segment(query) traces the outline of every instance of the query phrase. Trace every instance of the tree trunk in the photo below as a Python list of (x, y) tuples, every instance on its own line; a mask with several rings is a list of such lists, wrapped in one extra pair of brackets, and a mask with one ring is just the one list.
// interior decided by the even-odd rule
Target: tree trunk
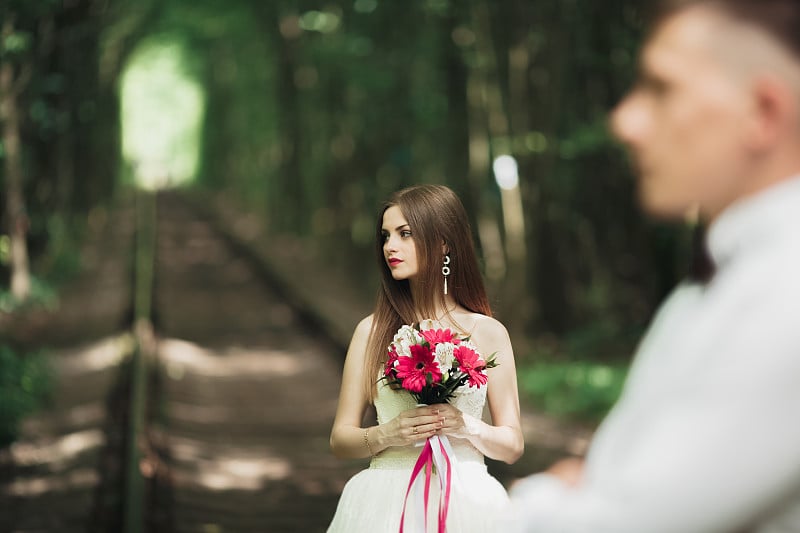
[(467, 86), (468, 72), (462, 56), (463, 53), (453, 41), (451, 36), (458, 26), (459, 21), (455, 14), (451, 14), (444, 22), (441, 45), (443, 49), (442, 67), (445, 76), (446, 92), (448, 96), (447, 121), (447, 133), (444, 137), (445, 148), (444, 152), (447, 183), (457, 192), (468, 213), (472, 227), (477, 229), (478, 195), (476, 189), (468, 179), (470, 168), (468, 155), (470, 138), (467, 118), (469, 114), (467, 96)]
[[(510, 138), (509, 118), (505, 108), (496, 51), (497, 46), (492, 32), (491, 11), (487, 2), (480, 2), (473, 7), (473, 20), (476, 37), (476, 45), (482, 72), (480, 76), (482, 87), (473, 86), (473, 97), (480, 99), (485, 112), (484, 116), (487, 136), (483, 155), (474, 161), (481, 166), (474, 171), (480, 172), (485, 180), (490, 173), (490, 156), (511, 155), (512, 145)], [(501, 190), (501, 207), (504, 233), (502, 257), (495, 257), (497, 272), (488, 271), (490, 280), (493, 274), (501, 279), (502, 300), (499, 313), (511, 330), (519, 330), (531, 312), (526, 306), (525, 245), (525, 231), (518, 187), (511, 190)], [(483, 206), (488, 215), (486, 223), (490, 220), (494, 228), (484, 228), (484, 232), (500, 233), (496, 206)], [(501, 145), (496, 153), (492, 153), (491, 140), (505, 140), (506, 146)]]
[(530, 101), (537, 104), (528, 107), (529, 123), (532, 128), (544, 134), (547, 141), (546, 149), (534, 157), (529, 167), (530, 177), (524, 188), (524, 203), (528, 207), (527, 232), (529, 269), (527, 273), (529, 286), (533, 290), (534, 306), (528, 328), (560, 333), (568, 327), (570, 311), (567, 295), (568, 277), (561, 265), (559, 223), (552, 213), (558, 209), (557, 197), (559, 162), (558, 144), (559, 128), (564, 102), (569, 103), (564, 82), (567, 64), (563, 59), (565, 51), (571, 51), (567, 26), (562, 12), (564, 8), (562, 4), (536, 3), (533, 16), (540, 21), (542, 30), (547, 29), (548, 41), (528, 59), (539, 75), (535, 81), (530, 81)]
[(279, 177), (281, 185), (279, 193), (268, 201), (271, 208), (270, 219), (274, 221), (281, 231), (302, 234), (305, 228), (305, 216), (298, 207), (305, 205), (304, 177), (302, 172), (301, 157), (303, 138), (303, 132), (298, 91), (295, 82), (295, 71), (297, 67), (298, 41), (302, 34), (296, 14), (289, 8), (285, 8), (282, 2), (277, 4), (265, 4), (261, 9), (265, 30), (272, 36), (276, 52), (277, 87), (279, 118), (278, 116), (280, 147), (281, 155)]
[[(24, 80), (16, 78), (14, 66), (7, 57), (0, 64), (0, 114), (3, 124), (4, 165), (6, 188), (6, 208), (8, 219), (10, 241), (11, 281), (11, 293), (19, 301), (25, 301), (30, 293), (30, 273), (26, 237), (28, 225), (23, 196), (23, 173), (21, 151), (19, 114), (17, 96)], [(14, 22), (12, 17), (7, 17), (3, 24), (2, 36), (5, 41), (14, 31)]]

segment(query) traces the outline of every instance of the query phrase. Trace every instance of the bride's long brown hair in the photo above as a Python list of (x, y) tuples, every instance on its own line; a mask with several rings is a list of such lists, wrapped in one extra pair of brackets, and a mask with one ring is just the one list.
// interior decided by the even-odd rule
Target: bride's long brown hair
[[(479, 268), (468, 217), (461, 201), (451, 189), (440, 185), (420, 185), (398, 191), (384, 204), (378, 216), (375, 238), (375, 250), (381, 277), (371, 331), (368, 342), (365, 384), (369, 397), (374, 398), (376, 391), (376, 380), (386, 359), (386, 349), (398, 329), (405, 324), (412, 324), (435, 316), (437, 310), (446, 309), (442, 270), (445, 249), (450, 254), (450, 274), (448, 278), (448, 292), (455, 302), (469, 311), (491, 316), (491, 310)], [(399, 208), (409, 225), (416, 249), (418, 270), (413, 291), (408, 280), (394, 280), (384, 257), (382, 226), (384, 212), (393, 205)]]

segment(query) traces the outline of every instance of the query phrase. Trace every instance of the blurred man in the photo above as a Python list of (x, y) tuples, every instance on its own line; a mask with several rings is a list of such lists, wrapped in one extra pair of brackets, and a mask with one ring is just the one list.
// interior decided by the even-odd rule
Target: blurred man
[(612, 115), (613, 131), (630, 151), (639, 179), (639, 197), (644, 210), (658, 218), (679, 219), (694, 209), (709, 226), (707, 247), (717, 271), (707, 283), (687, 282), (678, 287), (661, 308), (636, 355), (621, 399), (596, 433), (584, 463), (576, 458), (558, 463), (547, 472), (523, 479), (512, 488), (514, 532), (611, 533), (800, 532), (800, 0), (666, 0), (642, 52), (640, 80)]

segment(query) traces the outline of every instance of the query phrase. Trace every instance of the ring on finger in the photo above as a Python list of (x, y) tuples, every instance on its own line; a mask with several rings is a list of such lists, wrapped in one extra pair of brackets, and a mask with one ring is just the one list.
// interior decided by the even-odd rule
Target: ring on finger
[(414, 434), (418, 434), (418, 430), (417, 426), (413, 426), (413, 432)]

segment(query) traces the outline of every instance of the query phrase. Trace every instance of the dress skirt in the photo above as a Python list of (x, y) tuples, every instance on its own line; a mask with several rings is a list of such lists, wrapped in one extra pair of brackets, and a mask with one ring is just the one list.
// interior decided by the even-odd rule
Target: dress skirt
[[(403, 505), (412, 469), (409, 465), (389, 465), (373, 460), (371, 467), (358, 473), (348, 481), (343, 491), (334, 517), (327, 533), (380, 533), (398, 532)], [(459, 461), (454, 474), (446, 529), (447, 533), (467, 533), (494, 532), (509, 503), (506, 491), (500, 483), (488, 473), (484, 463), (476, 461)], [(432, 479), (428, 513), (428, 531), (436, 532), (439, 491), (439, 482), (434, 474)], [(414, 533), (415, 512), (423, 512), (409, 497), (404, 524), (404, 532)]]

